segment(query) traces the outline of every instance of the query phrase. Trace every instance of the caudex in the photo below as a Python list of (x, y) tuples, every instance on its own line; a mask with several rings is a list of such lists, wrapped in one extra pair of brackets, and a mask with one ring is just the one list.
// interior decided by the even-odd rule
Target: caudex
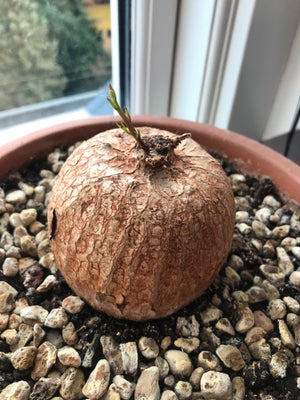
[(212, 282), (225, 261), (230, 250), (235, 218), (234, 198), (227, 178), (218, 162), (187, 134), (181, 135), (147, 126), (136, 128), (128, 110), (119, 106), (114, 90), (110, 86), (107, 99), (122, 118), (119, 127), (103, 132), (84, 142), (71, 154), (61, 169), (52, 190), (48, 213), (48, 229), (55, 223), (55, 234), (50, 241), (57, 266), (74, 292), (96, 309), (115, 317), (142, 320), (167, 316), (200, 296)]

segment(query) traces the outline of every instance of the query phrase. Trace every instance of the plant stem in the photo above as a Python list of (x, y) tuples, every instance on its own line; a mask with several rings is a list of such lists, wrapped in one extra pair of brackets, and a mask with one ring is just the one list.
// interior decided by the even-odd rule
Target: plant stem
[(138, 129), (136, 129), (132, 123), (130, 114), (127, 108), (123, 110), (119, 104), (117, 100), (116, 94), (111, 84), (109, 87), (107, 99), (111, 105), (118, 113), (122, 119), (123, 122), (119, 123), (118, 125), (123, 131), (132, 136), (133, 136), (139, 145), (146, 154), (149, 154), (149, 148), (144, 142), (141, 137), (140, 132)]

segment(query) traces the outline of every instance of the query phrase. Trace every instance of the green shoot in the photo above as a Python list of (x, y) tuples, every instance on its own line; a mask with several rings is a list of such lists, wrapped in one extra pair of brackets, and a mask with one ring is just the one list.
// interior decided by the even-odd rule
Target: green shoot
[(109, 87), (107, 99), (113, 108), (117, 111), (120, 116), (122, 120), (123, 121), (117, 124), (119, 128), (120, 128), (126, 133), (134, 137), (134, 138), (142, 149), (143, 149), (146, 154), (150, 153), (149, 152), (149, 149), (142, 139), (140, 133), (140, 131), (134, 127), (133, 122), (132, 124), (131, 116), (128, 109), (126, 108), (123, 110), (119, 104), (117, 100), (116, 94), (111, 84)]

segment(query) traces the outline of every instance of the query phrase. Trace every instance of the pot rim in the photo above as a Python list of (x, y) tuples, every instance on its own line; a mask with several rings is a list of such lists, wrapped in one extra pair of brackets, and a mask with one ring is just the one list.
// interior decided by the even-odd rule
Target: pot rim
[[(285, 200), (291, 203), (300, 203), (300, 166), (268, 147), (254, 140), (231, 131), (222, 129), (209, 125), (176, 118), (138, 115), (132, 117), (133, 124), (139, 127), (146, 125), (178, 133), (190, 132), (195, 140), (205, 147), (231, 159), (245, 172), (257, 175), (270, 177)], [(65, 123), (42, 129), (9, 141), (0, 147), (0, 179), (5, 178), (11, 171), (16, 171), (29, 160), (42, 157), (59, 145), (69, 145), (77, 141), (89, 138), (102, 131), (114, 128), (120, 119), (116, 116), (99, 116)]]

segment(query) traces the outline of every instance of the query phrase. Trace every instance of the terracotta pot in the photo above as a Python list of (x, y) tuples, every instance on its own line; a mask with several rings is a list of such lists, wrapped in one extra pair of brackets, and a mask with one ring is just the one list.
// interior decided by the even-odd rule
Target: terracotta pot
[[(164, 117), (134, 116), (133, 121), (137, 127), (148, 125), (177, 133), (190, 132), (195, 140), (205, 147), (227, 156), (235, 162), (243, 171), (258, 175), (269, 176), (283, 197), (290, 203), (300, 203), (300, 167), (278, 153), (259, 143), (238, 134), (206, 125), (188, 121)], [(118, 117), (107, 116), (91, 118), (80, 121), (70, 122), (38, 131), (9, 142), (0, 148), (0, 180), (6, 177), (10, 171), (15, 171), (31, 159), (42, 157), (55, 147), (62, 145), (68, 145), (80, 140), (86, 139), (102, 131), (115, 127)]]

